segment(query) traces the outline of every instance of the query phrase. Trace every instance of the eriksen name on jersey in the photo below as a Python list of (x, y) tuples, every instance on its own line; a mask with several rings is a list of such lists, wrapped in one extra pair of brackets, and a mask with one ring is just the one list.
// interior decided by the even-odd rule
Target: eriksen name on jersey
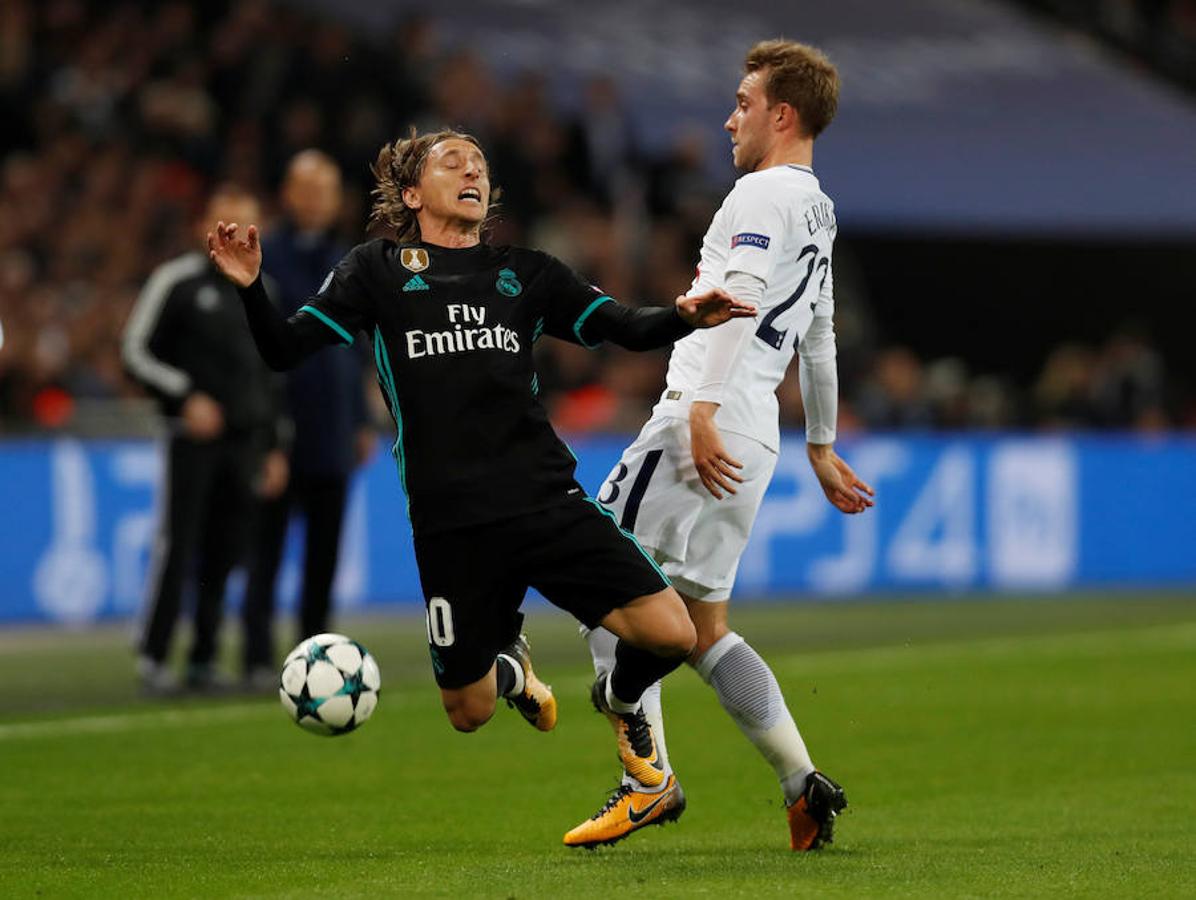
[(836, 232), (837, 228), (836, 218), (829, 202), (822, 201), (813, 204), (804, 210), (804, 216), (807, 226), (809, 235), (813, 236), (819, 229), (827, 228), (832, 235)]

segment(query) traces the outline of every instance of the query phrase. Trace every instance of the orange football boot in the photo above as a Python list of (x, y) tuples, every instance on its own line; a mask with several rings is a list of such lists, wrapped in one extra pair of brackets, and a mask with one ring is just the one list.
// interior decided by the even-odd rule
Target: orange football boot
[(842, 787), (821, 773), (816, 771), (809, 775), (803, 793), (787, 810), (792, 850), (797, 851), (815, 850), (833, 841), (833, 830), (835, 818), (848, 804)]

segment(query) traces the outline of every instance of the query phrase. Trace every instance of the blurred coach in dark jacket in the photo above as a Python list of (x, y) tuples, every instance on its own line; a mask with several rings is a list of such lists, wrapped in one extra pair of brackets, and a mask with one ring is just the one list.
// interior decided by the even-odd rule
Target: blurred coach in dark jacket
[[(166, 664), (187, 584), (195, 586), (194, 637), (188, 659), (186, 687), (202, 691), (224, 686), (214, 666), (226, 582), (232, 568), (244, 559), (252, 534), (257, 492), (264, 496), (280, 496), (286, 481), (286, 458), (280, 447), (286, 432), (277, 377), (266, 368), (244, 326), (245, 315), (240, 298), (203, 252), (194, 251), (164, 263), (150, 276), (133, 310), (123, 336), (123, 358), (128, 372), (158, 400), (169, 434), (159, 519), (147, 585), (148, 607), (139, 644), (139, 674), (144, 688), (151, 693), (170, 693), (178, 682)], [(252, 222), (259, 216), (255, 197), (231, 185), (214, 191), (198, 226), (201, 237), (219, 221)]]
[[(298, 639), (328, 630), (331, 596), (349, 484), (353, 470), (368, 459), (377, 438), (368, 421), (362, 357), (352, 348), (328, 348), (288, 374), (287, 394), (294, 431), (290, 460), (291, 477), (285, 492), (264, 508), (244, 606), (246, 679), (253, 685), (275, 686), (277, 681), (271, 628), (275, 599), (275, 585), (291, 510), (295, 508), (305, 517), (305, 542), (302, 589), (298, 621)], [(263, 239), (264, 258), (278, 288), (280, 306), (289, 317), (314, 294), (347, 249), (332, 234), (342, 200), (341, 174), (334, 160), (317, 150), (306, 150), (291, 159), (280, 194), (285, 216)]]

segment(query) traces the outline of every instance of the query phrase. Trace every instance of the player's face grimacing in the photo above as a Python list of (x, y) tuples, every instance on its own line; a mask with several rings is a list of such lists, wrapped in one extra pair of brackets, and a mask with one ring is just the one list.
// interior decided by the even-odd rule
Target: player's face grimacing
[(759, 69), (745, 75), (740, 84), (736, 96), (736, 105), (723, 127), (730, 133), (733, 146), (733, 163), (738, 170), (748, 172), (755, 171), (767, 153), (772, 133), (770, 109), (764, 87), (765, 70)]
[(490, 196), (490, 186), (487, 163), (480, 149), (469, 141), (453, 138), (437, 143), (429, 152), (418, 184), (412, 194), (420, 210), (433, 219), (479, 227), (486, 217)]

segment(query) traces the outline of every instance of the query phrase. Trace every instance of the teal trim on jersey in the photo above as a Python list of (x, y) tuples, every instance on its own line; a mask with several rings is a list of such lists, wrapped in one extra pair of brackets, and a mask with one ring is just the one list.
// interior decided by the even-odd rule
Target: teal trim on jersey
[(537, 374), (533, 374), (533, 376), (531, 384), (531, 388), (533, 395), (538, 395), (540, 388), (538, 376), (538, 372)]
[(543, 317), (539, 317), (535, 322), (531, 339), (533, 344), (541, 337), (544, 327), (544, 321)]
[(408, 516), (410, 519), (410, 497), (407, 487), (405, 456), (402, 442), (404, 430), (402, 416), (397, 397), (393, 374), (387, 350), (379, 329), (376, 326), (374, 345), (376, 366), (379, 376), (379, 382), (387, 396), (397, 431), (397, 437), (392, 449), (392, 454), (396, 460), (401, 484), (407, 497)]
[(595, 499), (588, 496), (584, 498), (604, 515), (609, 518), (618, 530), (633, 543), (636, 548), (650, 564), (663, 580), (666, 587), (672, 586), (672, 582), (652, 557), (642, 546), (631, 532), (622, 528), (614, 514)]
[(305, 305), (298, 311), (311, 314), (330, 328), (335, 332), (349, 345), (354, 344), (354, 337), (346, 330), (323, 312), (309, 305)]
[(614, 302), (613, 298), (606, 295), (602, 295), (593, 301), (583, 312), (578, 318), (573, 326), (573, 331), (579, 343), (587, 349), (595, 349), (601, 342), (593, 344), (588, 343), (581, 337), (581, 330), (588, 317), (602, 304), (608, 302)]

